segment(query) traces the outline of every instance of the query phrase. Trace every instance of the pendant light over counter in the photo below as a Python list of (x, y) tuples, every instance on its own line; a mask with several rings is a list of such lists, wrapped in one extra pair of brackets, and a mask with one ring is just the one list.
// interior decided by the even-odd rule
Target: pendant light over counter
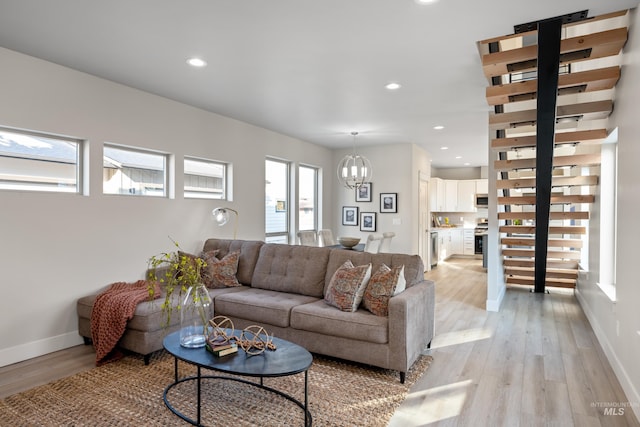
[(347, 188), (352, 189), (359, 188), (363, 183), (371, 182), (372, 174), (372, 167), (370, 162), (367, 158), (356, 153), (355, 144), (355, 140), (358, 133), (354, 131), (350, 133), (353, 137), (353, 153), (345, 156), (339, 164), (337, 170), (338, 179), (341, 185)]

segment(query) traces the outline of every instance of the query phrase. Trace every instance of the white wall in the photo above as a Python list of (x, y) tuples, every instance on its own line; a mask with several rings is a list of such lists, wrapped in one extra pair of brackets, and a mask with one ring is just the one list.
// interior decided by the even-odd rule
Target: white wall
[[(333, 229), (336, 236), (349, 236), (360, 237), (363, 243), (370, 232), (360, 232), (360, 226), (342, 226), (342, 206), (357, 206), (360, 212), (376, 212), (377, 222), (377, 232), (392, 231), (396, 233), (391, 248), (393, 252), (418, 254), (419, 235), (418, 194), (418, 175), (419, 171), (429, 176), (430, 172), (428, 153), (413, 144), (396, 144), (365, 147), (358, 146), (356, 151), (371, 160), (373, 170), (372, 187), (372, 202), (355, 202), (355, 190), (350, 190), (339, 186), (337, 182), (337, 176), (335, 172), (336, 194), (333, 216), (335, 222)], [(398, 207), (397, 213), (380, 213), (380, 193), (398, 193), (397, 199)], [(334, 150), (334, 164), (338, 164), (343, 157), (352, 151), (352, 149)], [(399, 223), (394, 225), (394, 220)]]
[(581, 274), (577, 290), (578, 298), (630, 402), (635, 402), (634, 411), (640, 419), (640, 323), (639, 306), (640, 302), (640, 290), (637, 265), (638, 259), (639, 232), (637, 228), (640, 205), (640, 147), (638, 140), (640, 133), (637, 104), (640, 94), (640, 43), (639, 12), (636, 8), (632, 13), (632, 24), (623, 57), (622, 77), (616, 88), (615, 110), (610, 123), (611, 128), (618, 127), (618, 221), (617, 236), (616, 301), (611, 301), (597, 284), (600, 269), (598, 268), (599, 242), (598, 211), (590, 221), (590, 256), (588, 272)]
[[(264, 159), (268, 155), (323, 168), (323, 214), (325, 223), (333, 223), (334, 160), (330, 150), (53, 64), (0, 48), (0, 125), (71, 136), (88, 140), (89, 151), (90, 185), (89, 196), (0, 191), (0, 261), (2, 269), (0, 308), (0, 366), (70, 346), (81, 342), (77, 332), (76, 300), (115, 281), (131, 281), (142, 277), (148, 257), (162, 251), (171, 250), (170, 235), (186, 250), (197, 251), (207, 237), (232, 237), (233, 226), (218, 228), (209, 215), (214, 206), (227, 205), (240, 211), (238, 239), (264, 239)], [(111, 196), (102, 195), (102, 145), (105, 141), (175, 153), (176, 185), (175, 199)], [(183, 155), (189, 155), (231, 162), (233, 166), (233, 202), (184, 199), (182, 195)]]

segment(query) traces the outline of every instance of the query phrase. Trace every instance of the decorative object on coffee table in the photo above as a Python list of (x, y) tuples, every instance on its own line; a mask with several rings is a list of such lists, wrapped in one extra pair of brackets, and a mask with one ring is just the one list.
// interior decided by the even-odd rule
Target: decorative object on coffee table
[(256, 325), (250, 325), (242, 331), (239, 343), (243, 350), (249, 355), (258, 355), (267, 350), (276, 351), (276, 346), (273, 342), (273, 336), (270, 337), (263, 327)]
[(206, 287), (202, 283), (198, 283), (189, 287), (186, 293), (180, 313), (181, 315), (180, 344), (185, 347), (190, 348), (199, 348), (205, 346), (207, 337), (209, 336), (209, 320), (213, 314), (213, 302)]
[[(208, 302), (202, 299), (201, 304), (208, 304), (206, 311), (212, 310), (212, 303), (202, 283), (201, 269), (207, 265), (203, 258), (192, 255), (182, 251), (178, 243), (170, 238), (176, 248), (176, 252), (166, 252), (150, 257), (147, 263), (147, 277), (149, 281), (148, 291), (151, 298), (156, 297), (157, 285), (166, 293), (162, 304), (163, 320), (163, 325), (170, 325), (173, 311), (181, 311), (186, 301), (183, 295), (190, 294), (192, 301), (188, 304), (195, 303), (201, 294), (205, 298), (209, 298)], [(212, 314), (196, 310), (190, 312), (202, 314), (202, 326), (205, 327)], [(197, 285), (202, 285), (204, 292), (201, 288), (198, 292), (190, 289)], [(178, 296), (176, 305), (172, 297), (176, 291)]]

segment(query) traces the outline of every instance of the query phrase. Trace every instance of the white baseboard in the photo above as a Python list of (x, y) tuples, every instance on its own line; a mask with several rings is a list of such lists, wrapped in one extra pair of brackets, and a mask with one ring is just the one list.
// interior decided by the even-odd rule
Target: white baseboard
[(505, 295), (506, 291), (506, 286), (503, 286), (497, 299), (493, 300), (486, 299), (486, 309), (487, 311), (498, 312)]
[(43, 339), (0, 350), (0, 367), (23, 361), (67, 348), (83, 343), (83, 340), (76, 329), (76, 331), (71, 332), (56, 336)]
[(576, 288), (575, 295), (587, 318), (599, 343), (603, 350), (611, 366), (627, 397), (630, 402), (635, 402), (636, 404), (631, 406), (636, 418), (640, 420), (640, 406), (636, 403), (640, 402), (640, 394), (634, 386), (622, 364), (620, 362), (604, 331), (601, 328), (596, 317), (581, 294), (579, 288)]

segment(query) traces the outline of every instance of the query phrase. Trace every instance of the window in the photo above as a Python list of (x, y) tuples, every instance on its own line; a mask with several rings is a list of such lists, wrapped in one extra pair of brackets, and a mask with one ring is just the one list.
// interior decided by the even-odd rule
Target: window
[(184, 162), (184, 194), (185, 198), (224, 199), (226, 199), (226, 164), (219, 162), (209, 160), (185, 157)]
[(306, 166), (299, 166), (299, 173), (298, 209), (299, 215), (299, 230), (317, 230), (317, 209), (318, 169)]
[(13, 190), (41, 191), (79, 193), (80, 160), (81, 141), (41, 133), (21, 131), (0, 127), (0, 189)]
[(601, 147), (600, 192), (600, 239), (599, 282), (599, 286), (612, 301), (616, 301), (616, 256), (617, 192), (616, 182), (617, 170), (617, 137), (618, 133), (616, 128), (603, 143)]
[(265, 163), (265, 228), (266, 236), (265, 241), (271, 243), (289, 243), (289, 237), (289, 164), (282, 161), (267, 159)]
[(138, 195), (164, 197), (166, 185), (166, 154), (125, 147), (105, 144), (103, 156), (103, 194)]

